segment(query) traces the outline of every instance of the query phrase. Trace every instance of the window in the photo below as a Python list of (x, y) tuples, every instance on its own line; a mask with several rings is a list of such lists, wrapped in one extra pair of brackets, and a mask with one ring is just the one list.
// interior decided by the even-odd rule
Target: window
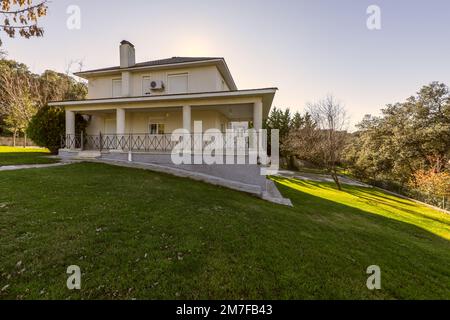
[(149, 126), (149, 133), (152, 135), (160, 134), (164, 134), (165, 125), (160, 123), (150, 123)]
[(178, 74), (168, 75), (168, 90), (170, 94), (187, 93), (188, 91), (188, 75), (187, 73), (185, 74)]
[(147, 76), (144, 76), (142, 82), (142, 95), (150, 95), (151, 93), (150, 87), (151, 81), (151, 77)]
[(112, 82), (112, 96), (115, 97), (121, 97), (122, 95), (122, 80), (120, 79), (113, 79)]

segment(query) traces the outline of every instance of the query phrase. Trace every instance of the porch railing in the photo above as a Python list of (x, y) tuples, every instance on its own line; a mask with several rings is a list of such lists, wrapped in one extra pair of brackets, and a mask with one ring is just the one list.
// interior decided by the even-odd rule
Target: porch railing
[[(203, 149), (215, 138), (210, 135), (203, 133), (203, 139), (196, 139), (194, 134), (190, 134), (182, 136), (179, 141), (172, 141), (172, 134), (109, 134), (89, 135), (85, 134), (67, 135), (61, 137), (61, 148), (66, 149), (76, 149), (102, 151), (116, 150), (149, 152), (154, 151), (170, 152), (180, 142), (189, 143), (193, 150), (198, 148)], [(247, 133), (241, 134), (232, 137), (223, 133), (221, 138), (225, 148), (231, 147), (235, 149), (240, 147), (248, 149), (251, 138)]]

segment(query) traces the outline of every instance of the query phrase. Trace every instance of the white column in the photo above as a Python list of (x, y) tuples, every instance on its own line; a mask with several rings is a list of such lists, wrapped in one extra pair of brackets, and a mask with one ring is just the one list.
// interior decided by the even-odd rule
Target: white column
[(122, 72), (122, 90), (121, 92), (123, 97), (128, 97), (132, 95), (132, 86), (131, 73), (129, 72)]
[(191, 106), (183, 106), (183, 128), (191, 132)]
[(116, 111), (116, 134), (120, 134), (121, 135), (125, 134), (125, 110), (121, 108), (117, 108)]
[(65, 111), (66, 121), (66, 149), (74, 149), (75, 147), (75, 142), (74, 144), (75, 138), (75, 112), (67, 110)]
[(262, 129), (263, 119), (263, 105), (261, 100), (254, 102), (253, 111), (253, 125), (255, 130), (260, 130)]
[(118, 151), (122, 150), (124, 146), (125, 142), (123, 138), (124, 138), (125, 132), (125, 110), (121, 108), (117, 108), (116, 111), (116, 128), (117, 148)]
[(255, 132), (254, 131), (255, 136), (251, 138), (250, 142), (251, 142), (249, 153), (250, 157), (249, 161), (256, 163), (258, 163), (263, 153), (261, 146), (262, 140), (261, 142), (262, 135), (262, 131), (261, 133), (263, 122), (263, 107), (262, 100), (254, 101), (253, 112), (253, 125)]

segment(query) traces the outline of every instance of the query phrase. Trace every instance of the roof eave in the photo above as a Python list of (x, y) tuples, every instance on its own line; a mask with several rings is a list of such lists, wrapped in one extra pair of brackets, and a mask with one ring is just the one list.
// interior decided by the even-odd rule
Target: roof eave
[(182, 94), (162, 95), (148, 96), (130, 97), (112, 98), (92, 99), (73, 101), (58, 101), (50, 102), (49, 106), (61, 107), (68, 106), (72, 106), (90, 104), (107, 104), (116, 103), (139, 102), (147, 102), (168, 100), (169, 101), (196, 99), (219, 98), (223, 98), (241, 96), (265, 96), (267, 104), (271, 105), (275, 94), (278, 89), (273, 87), (274, 88), (251, 89), (245, 90), (229, 91), (207, 92), (192, 93)]
[(203, 61), (187, 62), (171, 64), (165, 64), (150, 66), (143, 66), (123, 68), (118, 67), (113, 69), (101, 69), (78, 72), (74, 73), (75, 76), (88, 80), (91, 76), (111, 75), (120, 73), (126, 71), (154, 70), (163, 69), (175, 69), (185, 67), (199, 66), (210, 65), (223, 66), (218, 68), (225, 80), (229, 88), (234, 91), (238, 90), (236, 84), (226, 63), (224, 58), (217, 58), (217, 59), (205, 60)]

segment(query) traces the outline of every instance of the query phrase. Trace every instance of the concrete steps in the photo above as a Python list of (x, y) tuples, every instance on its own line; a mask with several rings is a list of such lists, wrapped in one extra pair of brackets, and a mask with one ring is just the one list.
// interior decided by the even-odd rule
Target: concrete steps
[(96, 159), (102, 156), (100, 151), (79, 151), (75, 158), (78, 159)]

